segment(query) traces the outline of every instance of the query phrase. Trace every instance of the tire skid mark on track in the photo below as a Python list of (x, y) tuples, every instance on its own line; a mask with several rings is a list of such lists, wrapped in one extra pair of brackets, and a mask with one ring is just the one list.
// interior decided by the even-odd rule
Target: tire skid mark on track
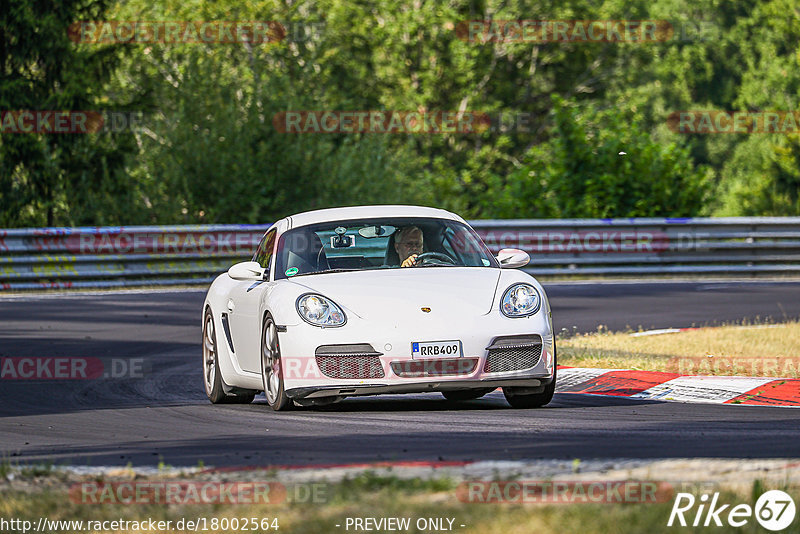
[[(337, 405), (273, 414), (260, 396), (252, 406), (212, 406), (206, 401), (199, 369), (202, 290), (84, 296), (80, 295), (28, 299), (22, 298), (0, 302), (0, 353), (4, 356), (44, 356), (143, 357), (150, 366), (144, 379), (112, 379), (95, 381), (4, 381), (0, 386), (0, 451), (20, 461), (72, 462), (76, 465), (154, 465), (161, 460), (174, 466), (217, 465), (310, 464), (397, 460), (443, 460), (549, 458), (720, 456), (737, 457), (796, 456), (796, 443), (800, 442), (800, 412), (765, 405), (744, 410), (737, 406), (669, 403), (657, 400), (557, 392), (551, 404), (539, 410), (510, 410), (499, 390), (477, 400), (452, 403), (435, 394), (350, 398)], [(667, 284), (600, 284), (547, 286), (557, 327), (577, 325), (576, 331), (595, 331), (600, 317), (607, 326), (619, 329), (642, 322), (644, 326), (690, 326), (692, 322), (737, 320), (757, 315), (783, 317), (772, 308), (781, 300), (789, 316), (800, 314), (800, 284), (738, 284), (717, 292), (697, 291), (697, 283)]]

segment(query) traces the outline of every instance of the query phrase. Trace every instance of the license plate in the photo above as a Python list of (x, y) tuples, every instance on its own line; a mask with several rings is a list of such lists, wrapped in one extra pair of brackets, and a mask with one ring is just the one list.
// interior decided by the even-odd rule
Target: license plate
[(458, 357), (462, 357), (462, 343), (458, 340), (450, 341), (413, 342), (412, 343), (412, 358), (435, 358)]

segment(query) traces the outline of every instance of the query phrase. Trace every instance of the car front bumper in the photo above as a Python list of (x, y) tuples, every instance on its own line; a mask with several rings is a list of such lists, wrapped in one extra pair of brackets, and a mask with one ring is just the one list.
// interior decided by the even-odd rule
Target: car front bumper
[(293, 399), (310, 399), (330, 397), (342, 397), (387, 394), (400, 394), (451, 391), (455, 390), (512, 387), (531, 389), (531, 393), (537, 393), (553, 381), (553, 377), (515, 379), (448, 380), (429, 381), (388, 385), (384, 384), (360, 384), (348, 386), (336, 385), (323, 385), (295, 388), (286, 391), (287, 396)]
[[(511, 320), (504, 317), (482, 316), (469, 323), (447, 328), (439, 324), (398, 325), (389, 323), (367, 329), (348, 324), (344, 327), (323, 329), (305, 324), (289, 325), (279, 336), (285, 392), (292, 399), (307, 399), (400, 393), (412, 393), (504, 387), (527, 388), (534, 392), (553, 381), (555, 346), (549, 318), (542, 313), (531, 317)], [(339, 376), (325, 367), (319, 357), (321, 347), (339, 347), (361, 351), (355, 353), (362, 363), (369, 359), (372, 371), (363, 367), (364, 372)], [(533, 350), (532, 338), (540, 339), (540, 354), (533, 365), (519, 364), (492, 369), (493, 362), (486, 363), (492, 347), (522, 345)], [(459, 358), (413, 358), (411, 351), (412, 342), (459, 340), (464, 353)], [(340, 361), (352, 363), (345, 354)], [(499, 346), (497, 339), (504, 340)]]

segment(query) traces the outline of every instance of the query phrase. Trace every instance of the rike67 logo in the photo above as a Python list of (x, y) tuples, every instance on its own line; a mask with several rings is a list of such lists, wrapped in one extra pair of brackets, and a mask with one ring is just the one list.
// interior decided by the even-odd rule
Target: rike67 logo
[(791, 496), (781, 490), (770, 490), (760, 496), (753, 507), (747, 504), (740, 504), (733, 506), (719, 503), (719, 493), (715, 492), (711, 497), (704, 493), (697, 499), (691, 493), (677, 493), (671, 512), (667, 526), (717, 526), (721, 527), (726, 523), (733, 527), (741, 527), (745, 525), (754, 517), (759, 524), (764, 528), (771, 531), (781, 531), (790, 526), (794, 520), (796, 511), (795, 504)]

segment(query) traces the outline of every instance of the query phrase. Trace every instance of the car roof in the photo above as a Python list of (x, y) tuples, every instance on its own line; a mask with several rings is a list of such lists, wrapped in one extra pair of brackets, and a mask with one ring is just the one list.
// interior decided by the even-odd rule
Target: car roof
[(404, 205), (373, 205), (371, 206), (355, 206), (323, 209), (299, 213), (286, 218), (289, 228), (299, 227), (323, 222), (366, 218), (399, 217), (425, 217), (445, 219), (466, 222), (457, 215), (442, 209), (428, 207)]

